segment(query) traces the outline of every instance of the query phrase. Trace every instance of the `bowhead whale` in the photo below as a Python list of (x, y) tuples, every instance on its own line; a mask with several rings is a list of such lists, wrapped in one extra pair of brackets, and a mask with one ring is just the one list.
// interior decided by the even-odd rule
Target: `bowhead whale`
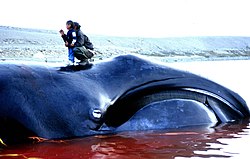
[(180, 128), (188, 126), (203, 125), (215, 125), (220, 123), (224, 123), (249, 117), (249, 110), (244, 100), (236, 93), (214, 82), (200, 76), (184, 71), (171, 68), (163, 64), (159, 64), (138, 56), (130, 55), (121, 55), (105, 61), (95, 63), (86, 68), (81, 66), (69, 67), (54, 67), (43, 64), (35, 64), (15, 62), (0, 62), (0, 139), (6, 143), (13, 143), (18, 142), (30, 136), (36, 136), (51, 139), (69, 138), (131, 130), (146, 130)]

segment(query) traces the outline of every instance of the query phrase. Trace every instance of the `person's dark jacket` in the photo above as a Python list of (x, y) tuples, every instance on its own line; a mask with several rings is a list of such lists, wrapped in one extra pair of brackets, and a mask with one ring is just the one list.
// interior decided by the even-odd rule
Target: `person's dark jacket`
[(65, 34), (61, 36), (64, 42), (68, 42), (68, 47), (71, 47), (70, 44), (78, 40), (77, 39), (76, 33), (74, 29), (70, 29), (67, 33), (67, 35), (65, 35)]
[(77, 35), (76, 42), (74, 44), (75, 48), (76, 47), (86, 46), (84, 47), (91, 50), (94, 50), (93, 44), (92, 44), (87, 36), (86, 36), (80, 29), (76, 31), (76, 37)]

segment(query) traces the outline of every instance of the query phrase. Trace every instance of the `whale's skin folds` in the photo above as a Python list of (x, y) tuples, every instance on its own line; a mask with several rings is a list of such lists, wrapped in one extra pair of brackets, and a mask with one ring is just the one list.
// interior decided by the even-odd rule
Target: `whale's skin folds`
[[(127, 122), (131, 122), (136, 120), (136, 114), (139, 113), (140, 118), (143, 118), (143, 111), (151, 109), (157, 110), (157, 104), (162, 106), (172, 100), (186, 102), (198, 107), (201, 105), (205, 106), (203, 110), (207, 113), (213, 112), (219, 122), (227, 122), (244, 118), (249, 117), (249, 110), (245, 101), (235, 92), (203, 77), (182, 70), (174, 69), (163, 64), (158, 64), (140, 56), (130, 55), (121, 55), (102, 62), (97, 62), (83, 69), (79, 66), (71, 67), (56, 67), (40, 63), (18, 62), (0, 62), (0, 137), (3, 140), (11, 140), (17, 138), (21, 138), (33, 135), (50, 139), (78, 137), (113, 132), (119, 129), (119, 127)], [(157, 124), (149, 129), (158, 129)], [(167, 113), (169, 109), (164, 109)], [(144, 115), (148, 117), (149, 113)], [(207, 122), (211, 119), (205, 119)], [(173, 110), (172, 106), (169, 111)]]

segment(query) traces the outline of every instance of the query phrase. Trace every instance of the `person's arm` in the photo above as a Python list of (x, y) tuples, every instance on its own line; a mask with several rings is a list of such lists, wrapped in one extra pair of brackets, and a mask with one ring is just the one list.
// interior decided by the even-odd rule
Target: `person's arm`
[(94, 50), (93, 44), (91, 43), (88, 37), (84, 34), (84, 45), (87, 49), (92, 50)]
[(65, 43), (67, 42), (67, 37), (63, 30), (62, 29), (58, 32), (60, 33), (62, 38)]
[(71, 46), (73, 47), (77, 40), (76, 32), (74, 31), (72, 31), (71, 36), (72, 34), (72, 39)]
[(74, 46), (79, 47), (84, 46), (84, 34), (79, 30), (75, 33), (77, 34), (76, 43), (75, 41)]
[(64, 42), (66, 43), (67, 41), (67, 36), (65, 34), (61, 36)]

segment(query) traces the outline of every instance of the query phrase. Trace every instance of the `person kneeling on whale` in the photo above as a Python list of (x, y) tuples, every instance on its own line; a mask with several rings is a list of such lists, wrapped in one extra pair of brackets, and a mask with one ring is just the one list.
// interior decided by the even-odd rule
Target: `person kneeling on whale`
[(79, 23), (75, 22), (74, 23), (75, 28), (77, 39), (76, 37), (76, 42), (74, 44), (74, 50), (73, 48), (74, 55), (79, 61), (80, 59), (79, 65), (85, 65), (89, 63), (88, 59), (91, 59), (94, 55), (94, 49), (93, 45), (90, 41), (88, 37), (80, 30), (81, 26)]

